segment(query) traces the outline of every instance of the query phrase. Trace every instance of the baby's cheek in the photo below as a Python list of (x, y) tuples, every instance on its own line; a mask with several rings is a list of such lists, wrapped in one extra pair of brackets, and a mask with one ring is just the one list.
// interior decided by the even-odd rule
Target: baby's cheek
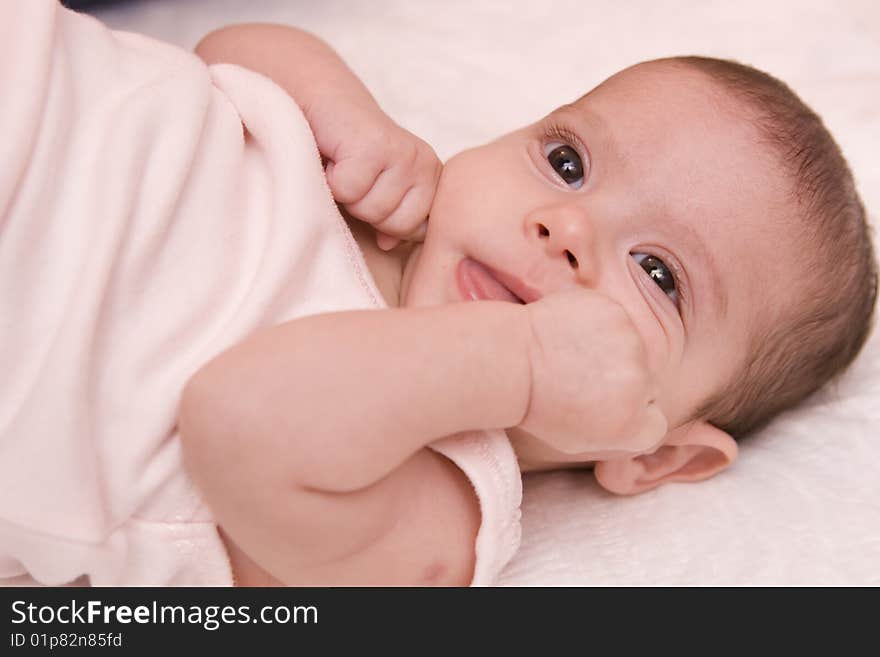
[[(645, 349), (645, 359), (648, 375), (653, 386), (656, 399), (669, 421), (669, 412), (678, 412), (674, 410), (681, 404), (682, 399), (687, 398), (689, 389), (701, 375), (688, 371), (684, 359), (684, 344), (683, 337), (664, 330), (653, 316), (647, 330), (643, 324), (638, 325)], [(712, 367), (709, 362), (705, 367)]]

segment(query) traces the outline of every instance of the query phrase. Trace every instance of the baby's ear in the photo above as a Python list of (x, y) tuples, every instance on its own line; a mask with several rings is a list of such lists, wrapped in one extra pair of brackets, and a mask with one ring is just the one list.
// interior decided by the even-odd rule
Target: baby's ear
[(736, 441), (727, 433), (702, 420), (695, 420), (669, 432), (661, 446), (652, 453), (630, 458), (602, 461), (595, 464), (594, 473), (599, 484), (608, 491), (623, 495), (632, 495), (647, 491), (667, 482), (692, 482), (704, 480), (724, 470), (736, 460), (738, 450)]

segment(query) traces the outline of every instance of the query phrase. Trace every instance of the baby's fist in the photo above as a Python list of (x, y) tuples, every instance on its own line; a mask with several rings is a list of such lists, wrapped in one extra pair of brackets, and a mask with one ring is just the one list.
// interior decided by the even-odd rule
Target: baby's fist
[(346, 138), (340, 141), (328, 156), (330, 160), (326, 169), (326, 178), (336, 201), (344, 206), (351, 215), (374, 226), (377, 231), (377, 242), (382, 249), (390, 249), (402, 239), (420, 240), (424, 238), (427, 218), (438, 182), (442, 165), (431, 147), (425, 142), (396, 124), (381, 112), (366, 115), (357, 120), (358, 124), (345, 131)]
[(529, 407), (520, 426), (555, 449), (568, 454), (592, 455), (593, 459), (651, 451), (663, 440), (667, 429), (666, 419), (655, 402), (655, 383), (649, 370), (647, 348), (623, 306), (598, 293), (580, 288), (549, 295), (527, 306), (531, 329), (529, 355), (532, 377)]

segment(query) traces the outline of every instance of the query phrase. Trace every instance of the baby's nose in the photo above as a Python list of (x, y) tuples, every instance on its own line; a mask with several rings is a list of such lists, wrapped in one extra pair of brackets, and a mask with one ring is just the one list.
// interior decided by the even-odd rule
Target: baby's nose
[(554, 260), (566, 264), (580, 282), (585, 283), (595, 282), (595, 229), (580, 209), (558, 208), (545, 209), (534, 213), (529, 220), (530, 239), (543, 247), (545, 253)]

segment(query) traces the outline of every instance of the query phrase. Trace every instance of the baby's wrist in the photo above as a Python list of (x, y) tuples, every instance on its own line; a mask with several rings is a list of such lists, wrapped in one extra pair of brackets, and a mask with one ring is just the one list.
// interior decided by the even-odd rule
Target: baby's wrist
[[(528, 318), (524, 306), (500, 301), (482, 301), (463, 304), (453, 304), (448, 308), (461, 317), (443, 333), (453, 338), (449, 343), (455, 345), (452, 357), (447, 362), (451, 372), (459, 372), (450, 378), (451, 391), (465, 392), (467, 407), (458, 418), (464, 424), (456, 431), (478, 428), (506, 428), (518, 425), (527, 411), (531, 389), (530, 370), (527, 352), (529, 337)], [(453, 361), (459, 359), (460, 365), (455, 365)]]
[(322, 155), (331, 158), (347, 141), (394, 125), (392, 120), (382, 110), (369, 94), (358, 94), (356, 90), (346, 91), (329, 89), (316, 93), (307, 104), (302, 104), (302, 110), (314, 134)]

